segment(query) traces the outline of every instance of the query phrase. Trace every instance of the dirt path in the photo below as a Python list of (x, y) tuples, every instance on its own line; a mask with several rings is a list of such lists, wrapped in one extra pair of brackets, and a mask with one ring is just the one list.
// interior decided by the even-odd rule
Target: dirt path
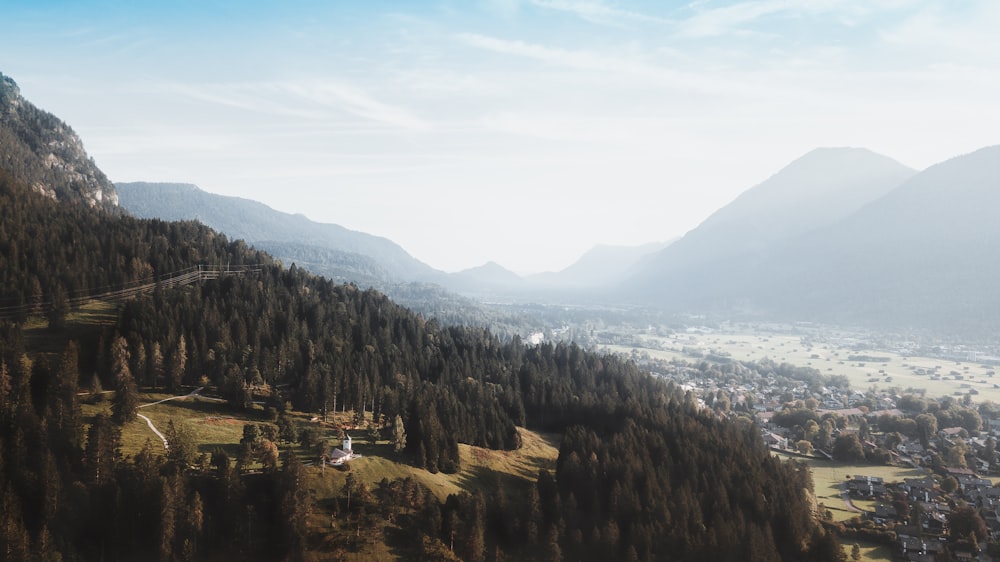
[(199, 395), (197, 394), (205, 387), (198, 387), (186, 395), (181, 395), (169, 397), (155, 402), (139, 405), (138, 408), (143, 408), (151, 406), (165, 402), (175, 400), (182, 400), (191, 397)]
[[(138, 408), (143, 408), (174, 400), (181, 400), (196, 396), (205, 387), (198, 387), (186, 395), (181, 395), (169, 397), (155, 402), (139, 405)], [(150, 418), (142, 414), (137, 414), (137, 416), (143, 419), (154, 433), (163, 443), (165, 449), (169, 449), (168, 439), (157, 429)]]
[(143, 419), (158, 438), (162, 440), (165, 449), (169, 448), (167, 439), (155, 426), (151, 420), (146, 416), (142, 414), (137, 414), (138, 417)]

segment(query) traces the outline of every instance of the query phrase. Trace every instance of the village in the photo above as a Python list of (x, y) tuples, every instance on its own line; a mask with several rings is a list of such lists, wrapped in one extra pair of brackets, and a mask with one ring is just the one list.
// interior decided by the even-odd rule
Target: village
[[(837, 528), (846, 546), (856, 541), (887, 546), (893, 559), (921, 562), (936, 560), (1000, 560), (1000, 488), (992, 478), (1000, 479), (1000, 460), (995, 447), (1000, 434), (1000, 405), (982, 397), (980, 389), (994, 391), (993, 366), (983, 363), (971, 367), (959, 363), (951, 368), (907, 364), (905, 381), (926, 380), (931, 385), (948, 384), (949, 393), (934, 397), (926, 388), (898, 385), (877, 356), (856, 354), (850, 356), (856, 366), (867, 366), (866, 389), (852, 388), (849, 376), (824, 373), (811, 365), (798, 366), (765, 358), (754, 361), (735, 361), (724, 352), (686, 349), (687, 358), (654, 356), (646, 350), (631, 350), (632, 358), (659, 376), (683, 388), (692, 400), (719, 417), (751, 420), (759, 426), (762, 440), (778, 456), (817, 465), (840, 467), (833, 493), (825, 495), (817, 481), (818, 515)], [(905, 477), (889, 478), (877, 474), (892, 466)]]

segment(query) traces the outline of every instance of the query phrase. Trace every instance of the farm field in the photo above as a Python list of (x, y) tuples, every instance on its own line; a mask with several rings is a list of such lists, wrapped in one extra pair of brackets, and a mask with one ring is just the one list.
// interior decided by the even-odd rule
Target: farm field
[[(965, 395), (974, 389), (973, 401), (979, 402), (988, 400), (1000, 403), (1000, 388), (993, 386), (1000, 383), (1000, 376), (995, 377), (991, 374), (995, 368), (975, 361), (948, 361), (943, 359), (901, 355), (892, 352), (868, 350), (860, 352), (828, 343), (805, 344), (799, 335), (698, 333), (690, 334), (686, 333), (663, 337), (646, 337), (647, 347), (625, 346), (603, 346), (607, 351), (628, 354), (634, 350), (648, 353), (650, 357), (667, 360), (678, 359), (690, 361), (703, 360), (690, 352), (705, 356), (712, 354), (739, 360), (756, 361), (767, 357), (775, 362), (815, 368), (825, 375), (844, 375), (849, 381), (852, 389), (858, 390), (898, 388), (904, 392), (909, 389), (926, 391), (928, 397)], [(850, 360), (851, 355), (870, 356), (887, 359), (881, 362)], [(931, 371), (936, 372), (940, 379), (932, 380)]]

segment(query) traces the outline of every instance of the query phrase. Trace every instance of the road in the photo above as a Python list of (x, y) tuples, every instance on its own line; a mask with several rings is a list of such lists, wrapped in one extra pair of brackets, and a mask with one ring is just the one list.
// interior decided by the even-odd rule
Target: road
[(848, 489), (847, 482), (841, 482), (840, 487), (840, 493), (843, 500), (848, 510), (852, 512), (859, 513), (864, 513), (862, 510), (854, 506), (850, 497)]

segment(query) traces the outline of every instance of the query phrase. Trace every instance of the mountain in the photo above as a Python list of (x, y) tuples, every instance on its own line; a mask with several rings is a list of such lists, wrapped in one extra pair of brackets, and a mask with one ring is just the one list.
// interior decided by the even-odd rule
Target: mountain
[(337, 280), (377, 286), (390, 282), (435, 280), (443, 274), (414, 258), (398, 245), (388, 239), (348, 229), (339, 225), (314, 222), (299, 214), (282, 213), (258, 202), (243, 198), (210, 194), (191, 184), (137, 182), (117, 184), (121, 206), (137, 217), (167, 220), (197, 220), (233, 238), (243, 239), (289, 263), (309, 264), (311, 270)]
[(87, 154), (80, 139), (68, 125), (53, 115), (38, 108), (22, 97), (19, 87), (11, 78), (0, 73), (0, 166), (13, 178), (28, 185), (34, 190), (53, 199), (80, 201), (90, 206), (112, 211), (117, 204), (118, 198), (113, 185)]
[[(641, 290), (637, 298), (672, 310), (771, 320), (808, 321), (933, 334), (940, 337), (987, 338), (1000, 334), (1000, 298), (992, 283), (1000, 274), (1000, 225), (994, 215), (1000, 204), (1000, 146), (992, 146), (945, 161), (913, 175), (902, 167), (866, 151), (837, 149), (811, 153), (774, 177), (737, 199), (682, 239), (656, 255), (654, 263), (628, 282)], [(802, 194), (818, 192), (816, 200), (796, 195), (795, 179)], [(819, 177), (818, 184), (803, 174), (810, 170)], [(834, 201), (839, 193), (847, 194), (849, 201)]]
[(515, 273), (490, 260), (484, 265), (453, 273), (443, 282), (446, 287), (457, 292), (467, 294), (494, 294), (498, 293), (509, 294), (522, 291), (525, 286), (524, 279)]
[(302, 216), (279, 212), (261, 203), (242, 198), (210, 194), (191, 184), (137, 183), (120, 183), (118, 187), (122, 208), (139, 217), (166, 220), (197, 220), (234, 238), (244, 239), (288, 265), (294, 264), (311, 272), (341, 283), (353, 283), (362, 287), (372, 287), (388, 295), (396, 302), (428, 318), (436, 318), (444, 324), (460, 324), (487, 328), (504, 337), (530, 333), (539, 329), (539, 320), (528, 315), (485, 305), (446, 290), (450, 289), (478, 295), (491, 292), (482, 287), (486, 277), (451, 275), (433, 269), (412, 257), (400, 247), (387, 239), (349, 230), (338, 225), (313, 222)]
[(933, 329), (943, 333), (1000, 333), (1000, 298), (992, 282), (1000, 273), (1000, 228), (994, 210), (1000, 207), (1000, 146), (993, 146), (934, 165), (843, 220), (786, 245), (763, 263), (760, 270), (772, 272), (771, 279), (758, 278), (751, 283), (755, 297), (762, 305), (781, 314), (825, 321), (854, 322), (886, 327)]
[(636, 246), (597, 245), (586, 252), (575, 262), (559, 272), (548, 272), (536, 274), (526, 277), (525, 281), (534, 288), (555, 289), (579, 289), (601, 287), (622, 281), (644, 259), (670, 245), (671, 242), (657, 242)]
[(589, 299), (590, 291), (610, 286), (624, 279), (631, 270), (644, 259), (665, 247), (669, 243), (652, 243), (639, 246), (623, 246), (599, 245), (589, 250), (571, 265), (561, 271), (540, 273), (522, 277), (492, 261), (483, 265), (451, 274), (439, 283), (459, 293), (482, 296), (487, 295), (546, 301), (558, 301), (567, 296), (570, 300)]
[(647, 259), (623, 285), (625, 291), (641, 301), (675, 309), (716, 306), (721, 300), (730, 303), (740, 299), (738, 279), (752, 270), (774, 249), (809, 232), (840, 221), (898, 186), (916, 172), (891, 159), (860, 148), (821, 148), (804, 155), (767, 180), (745, 192), (677, 241)]

